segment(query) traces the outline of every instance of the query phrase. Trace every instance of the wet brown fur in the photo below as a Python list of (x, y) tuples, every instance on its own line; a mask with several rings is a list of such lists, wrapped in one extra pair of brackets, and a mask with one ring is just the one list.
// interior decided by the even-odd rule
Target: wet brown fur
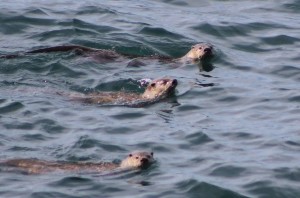
[(145, 61), (149, 60), (153, 60), (155, 59), (161, 62), (166, 63), (174, 62), (185, 63), (195, 63), (204, 59), (212, 55), (212, 46), (204, 43), (200, 43), (193, 46), (187, 54), (180, 58), (173, 58), (166, 56), (157, 55), (149, 56), (139, 56), (122, 53), (118, 53), (112, 50), (100, 49), (86, 47), (78, 45), (72, 45), (58, 46), (39, 49), (26, 52), (22, 54), (10, 55), (0, 55), (0, 58), (7, 58), (5, 59), (15, 58), (21, 55), (41, 53), (59, 52), (74, 51), (78, 54), (90, 57), (95, 60), (101, 63), (111, 62), (116, 61), (130, 60), (127, 66), (141, 66), (146, 65)]
[(143, 102), (144, 104), (156, 102), (167, 97), (173, 93), (177, 85), (177, 79), (164, 78), (162, 79), (158, 79), (154, 80), (148, 85), (143, 94), (132, 93), (124, 92), (103, 92), (87, 94), (79, 94), (75, 93), (70, 95), (71, 100), (80, 101), (87, 103), (98, 104), (111, 104), (130, 105), (134, 106), (136, 104), (138, 105), (139, 102)]
[(82, 172), (86, 171), (91, 172), (98, 172), (109, 171), (117, 169), (129, 169), (144, 168), (150, 165), (154, 161), (152, 152), (133, 152), (126, 157), (120, 164), (109, 162), (102, 162), (98, 163), (86, 162), (78, 162), (74, 163), (70, 162), (53, 162), (34, 159), (14, 159), (5, 161), (0, 164), (11, 167), (17, 168), (29, 174), (37, 174), (49, 172), (60, 171)]

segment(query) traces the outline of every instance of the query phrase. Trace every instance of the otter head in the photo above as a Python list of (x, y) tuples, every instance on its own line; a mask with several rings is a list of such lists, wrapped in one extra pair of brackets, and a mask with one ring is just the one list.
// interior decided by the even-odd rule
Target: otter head
[(135, 152), (131, 153), (121, 162), (120, 167), (123, 168), (145, 168), (149, 166), (154, 160), (153, 156), (153, 152), (147, 152), (142, 151), (138, 152)]
[(166, 78), (162, 79), (157, 79), (150, 82), (142, 96), (145, 99), (149, 99), (164, 98), (171, 94), (175, 89), (178, 83), (176, 79), (173, 79)]
[(186, 57), (193, 60), (194, 61), (202, 60), (206, 58), (207, 57), (212, 56), (212, 53), (213, 47), (210, 45), (202, 43), (198, 44), (197, 44), (191, 47), (191, 50), (184, 56)]

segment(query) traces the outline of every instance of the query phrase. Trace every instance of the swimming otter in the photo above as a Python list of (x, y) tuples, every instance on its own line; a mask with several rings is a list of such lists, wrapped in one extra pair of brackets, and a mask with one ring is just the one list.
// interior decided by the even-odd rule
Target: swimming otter
[[(42, 53), (57, 52), (74, 51), (79, 54), (90, 57), (100, 63), (104, 63), (116, 61), (125, 61), (129, 59), (127, 66), (142, 66), (147, 64), (143, 61), (151, 60), (155, 59), (165, 63), (175, 62), (185, 64), (196, 63), (209, 57), (213, 56), (213, 49), (212, 45), (204, 43), (200, 43), (191, 47), (191, 50), (187, 54), (180, 58), (174, 58), (166, 56), (157, 55), (149, 56), (139, 56), (122, 53), (118, 53), (112, 50), (99, 49), (86, 47), (78, 45), (74, 45), (58, 46), (39, 49), (26, 52), (22, 55), (31, 54)], [(0, 58), (15, 58), (20, 55), (0, 55)]]
[(213, 48), (212, 46), (207, 44), (201, 43), (202, 44), (197, 44), (191, 47), (191, 50), (184, 56), (178, 59), (176, 59), (180, 62), (189, 63), (193, 63), (197, 62), (201, 60), (203, 60), (211, 56), (212, 56)]
[(134, 107), (140, 107), (145, 105), (154, 103), (169, 96), (174, 92), (176, 87), (178, 83), (176, 79), (163, 78), (161, 79), (157, 79), (150, 82), (145, 90), (143, 94), (132, 93), (124, 92), (104, 92), (85, 94), (81, 94), (77, 93), (69, 94), (69, 96), (72, 100), (86, 102), (84, 103), (99, 104), (124, 105)]
[(138, 151), (140, 152), (135, 152), (131, 153), (123, 160), (118, 164), (111, 162), (101, 162), (97, 163), (85, 162), (54, 162), (32, 159), (14, 159), (5, 161), (0, 164), (2, 165), (17, 168), (17, 169), (29, 174), (39, 174), (49, 172), (59, 171), (80, 172), (99, 172), (110, 171), (118, 169), (124, 170), (131, 169), (141, 169), (146, 168), (154, 162), (153, 152)]
[(121, 90), (123, 91), (98, 91), (86, 93), (82, 93), (73, 91), (59, 90), (51, 87), (23, 86), (17, 87), (13, 89), (7, 90), (7, 93), (2, 91), (2, 95), (6, 95), (10, 97), (19, 96), (21, 95), (22, 97), (31, 96), (52, 97), (55, 95), (59, 97), (64, 100), (89, 104), (98, 104), (102, 106), (117, 106), (136, 107), (143, 107), (152, 104), (156, 103), (170, 96), (174, 95), (178, 82), (176, 79), (168, 78), (159, 78), (161, 79), (151, 80), (147, 79), (139, 84), (144, 87), (147, 85), (143, 93), (132, 92)]

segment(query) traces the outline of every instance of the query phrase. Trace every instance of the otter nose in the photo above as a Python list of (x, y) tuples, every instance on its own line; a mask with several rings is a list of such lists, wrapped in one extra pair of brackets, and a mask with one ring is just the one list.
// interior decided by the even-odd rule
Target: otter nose
[(178, 82), (176, 79), (173, 79), (172, 84), (173, 86), (177, 86)]
[(211, 53), (212, 49), (211, 51), (211, 48), (206, 48), (205, 47), (204, 52), (209, 53)]
[(141, 161), (144, 165), (145, 164), (149, 162), (150, 161), (146, 158), (142, 158)]

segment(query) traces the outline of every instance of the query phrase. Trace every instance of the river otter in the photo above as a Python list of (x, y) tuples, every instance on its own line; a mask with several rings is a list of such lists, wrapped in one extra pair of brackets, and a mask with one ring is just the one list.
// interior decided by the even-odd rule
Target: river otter
[(191, 50), (184, 56), (176, 60), (180, 61), (178, 62), (189, 63), (193, 63), (197, 62), (201, 60), (203, 60), (211, 56), (212, 56), (212, 50), (213, 50), (212, 46), (207, 44), (201, 43), (202, 44), (197, 44), (191, 47)]
[(146, 65), (147, 60), (153, 60), (155, 59), (161, 62), (168, 63), (180, 63), (184, 64), (197, 63), (200, 61), (212, 56), (213, 54), (213, 48), (210, 44), (202, 43), (194, 45), (191, 49), (187, 54), (180, 58), (174, 58), (166, 56), (157, 55), (149, 56), (139, 56), (122, 53), (117, 53), (116, 51), (110, 50), (91, 48), (78, 45), (74, 45), (58, 46), (39, 49), (26, 52), (22, 54), (16, 55), (0, 55), (0, 58), (15, 58), (21, 55), (41, 53), (57, 52), (74, 51), (78, 54), (84, 55), (85, 56), (90, 57), (100, 63), (104, 63), (116, 61), (128, 61), (127, 66), (141, 66)]
[(1, 90), (0, 94), (5, 95), (10, 97), (19, 96), (25, 97), (28, 96), (46, 96), (47, 98), (51, 95), (61, 96), (63, 100), (66, 100), (75, 102), (79, 102), (87, 104), (98, 104), (102, 106), (116, 106), (139, 107), (143, 107), (151, 104), (156, 103), (168, 97), (173, 95), (175, 93), (175, 89), (178, 83), (176, 79), (168, 78), (160, 78), (152, 81), (148, 79), (140, 81), (140, 85), (143, 86), (147, 85), (143, 93), (139, 93), (126, 91), (116, 91), (112, 92), (108, 91), (98, 91), (86, 93), (82, 93), (73, 91), (60, 90), (50, 87), (32, 87), (22, 86), (7, 90), (9, 94)]
[(78, 172), (99, 172), (110, 171), (119, 169), (123, 170), (132, 169), (141, 169), (146, 168), (154, 162), (153, 152), (138, 151), (140, 152), (135, 152), (131, 153), (119, 164), (111, 162), (101, 162), (97, 163), (85, 162), (54, 162), (32, 159), (15, 159), (7, 160), (1, 163), (2, 166), (6, 166), (15, 168), (25, 173), (32, 174), (39, 174), (43, 173), (59, 171)]
[(145, 90), (143, 94), (132, 93), (124, 92), (104, 92), (85, 94), (73, 93), (69, 95), (70, 99), (76, 101), (81, 101), (86, 103), (97, 104), (102, 104), (121, 105), (135, 107), (139, 107), (143, 106), (147, 104), (151, 104), (156, 102), (167, 97), (173, 93), (174, 93), (176, 87), (178, 83), (176, 79), (164, 78), (160, 79), (157, 79), (150, 82)]

